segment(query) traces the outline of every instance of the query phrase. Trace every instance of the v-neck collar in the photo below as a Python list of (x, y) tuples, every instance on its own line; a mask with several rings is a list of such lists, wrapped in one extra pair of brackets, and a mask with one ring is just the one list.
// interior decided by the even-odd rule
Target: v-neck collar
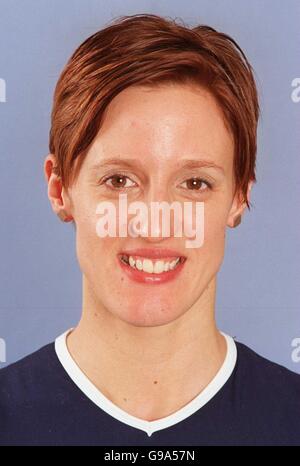
[(212, 399), (217, 392), (222, 388), (230, 376), (235, 366), (237, 357), (237, 349), (234, 339), (230, 336), (222, 332), (219, 332), (226, 338), (227, 348), (226, 355), (222, 365), (215, 376), (203, 390), (194, 398), (184, 406), (175, 412), (165, 417), (151, 421), (144, 420), (128, 413), (113, 403), (105, 396), (101, 392), (88, 378), (73, 359), (68, 349), (66, 341), (68, 334), (72, 331), (72, 327), (56, 338), (55, 343), (55, 348), (56, 354), (60, 362), (69, 376), (81, 391), (96, 405), (104, 411), (119, 421), (138, 429), (142, 430), (147, 433), (149, 437), (155, 432), (172, 426), (189, 417)]

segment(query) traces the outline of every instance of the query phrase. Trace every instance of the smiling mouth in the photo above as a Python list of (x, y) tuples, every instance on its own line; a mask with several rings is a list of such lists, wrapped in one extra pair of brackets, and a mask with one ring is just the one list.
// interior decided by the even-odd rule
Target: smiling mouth
[(153, 260), (149, 258), (144, 258), (140, 256), (133, 256), (124, 254), (120, 254), (120, 260), (121, 262), (134, 270), (137, 270), (149, 274), (161, 275), (176, 270), (177, 267), (185, 262), (186, 258), (182, 256), (174, 257), (170, 258), (160, 259)]

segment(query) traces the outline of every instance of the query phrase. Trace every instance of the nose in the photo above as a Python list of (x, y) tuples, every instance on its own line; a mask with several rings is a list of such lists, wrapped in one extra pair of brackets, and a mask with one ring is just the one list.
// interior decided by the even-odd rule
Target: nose
[(167, 188), (158, 184), (156, 185), (152, 185), (144, 199), (146, 206), (146, 210), (148, 214), (141, 217), (140, 228), (140, 236), (144, 237), (146, 242), (151, 243), (159, 243), (173, 236), (174, 236), (175, 231), (178, 231), (178, 222), (182, 224), (182, 219), (180, 214), (181, 208), (180, 203), (173, 200)]

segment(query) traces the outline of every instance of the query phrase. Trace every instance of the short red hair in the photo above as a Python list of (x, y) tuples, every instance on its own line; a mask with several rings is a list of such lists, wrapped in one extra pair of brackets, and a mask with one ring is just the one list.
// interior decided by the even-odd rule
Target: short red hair
[[(247, 190), (249, 181), (256, 181), (255, 170), (257, 143), (257, 126), (259, 115), (259, 106), (256, 86), (252, 68), (242, 50), (231, 37), (208, 26), (202, 25), (190, 28), (173, 20), (150, 14), (137, 14), (117, 18), (109, 25), (86, 39), (74, 52), (62, 71), (55, 89), (52, 113), (49, 146), (50, 151), (56, 158), (55, 173), (60, 176), (63, 186), (67, 187), (76, 177), (86, 154), (100, 128), (105, 109), (115, 96), (127, 87), (134, 85), (146, 85), (153, 86), (165, 83), (195, 84), (206, 88), (215, 98), (223, 112), (224, 120), (235, 141), (234, 166), (236, 189), (240, 191), (248, 207)], [(72, 166), (77, 158), (76, 168)]]

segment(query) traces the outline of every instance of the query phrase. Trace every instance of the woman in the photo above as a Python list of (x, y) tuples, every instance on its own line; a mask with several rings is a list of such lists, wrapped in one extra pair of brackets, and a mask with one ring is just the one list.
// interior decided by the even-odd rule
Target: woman
[[(300, 443), (300, 375), (264, 358), (217, 328), (215, 318), (216, 277), (224, 256), (226, 227), (236, 227), (250, 204), (250, 190), (255, 180), (256, 134), (259, 106), (252, 68), (238, 45), (228, 36), (204, 25), (191, 29), (155, 15), (135, 15), (121, 18), (84, 41), (73, 54), (60, 76), (55, 91), (50, 136), (50, 152), (44, 163), (49, 199), (55, 213), (65, 222), (72, 222), (75, 228), (77, 257), (83, 274), (82, 317), (76, 328), (68, 330), (55, 341), (0, 372), (2, 444), (99, 445), (293, 445)], [(185, 221), (192, 227), (196, 223), (202, 236), (200, 247), (187, 247), (187, 234), (176, 235), (175, 219), (182, 223), (179, 211), (170, 221), (170, 235), (163, 234), (162, 221), (150, 232), (145, 216), (132, 220), (133, 210), (125, 213), (119, 206), (121, 194), (133, 208), (136, 202), (149, 206), (158, 201), (170, 206), (174, 201), (180, 209), (187, 203), (200, 206), (201, 219), (191, 210)], [(100, 216), (111, 205), (106, 232)]]

